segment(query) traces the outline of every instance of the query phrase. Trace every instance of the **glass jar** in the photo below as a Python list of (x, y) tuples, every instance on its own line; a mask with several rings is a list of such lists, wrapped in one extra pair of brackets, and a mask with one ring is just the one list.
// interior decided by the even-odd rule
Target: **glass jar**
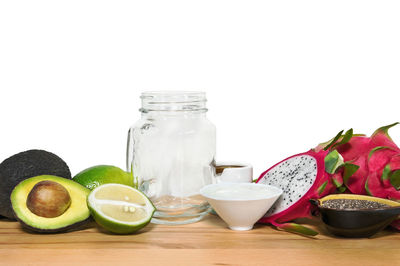
[(153, 223), (170, 224), (184, 224), (199, 221), (210, 211), (210, 207), (204, 198), (198, 193), (203, 186), (214, 182), (214, 160), (216, 149), (216, 128), (206, 117), (206, 98), (203, 92), (167, 92), (146, 92), (141, 95), (142, 104), (140, 120), (130, 128), (128, 136), (127, 159), (127, 170), (132, 173), (136, 185), (150, 198), (157, 209), (152, 220)]

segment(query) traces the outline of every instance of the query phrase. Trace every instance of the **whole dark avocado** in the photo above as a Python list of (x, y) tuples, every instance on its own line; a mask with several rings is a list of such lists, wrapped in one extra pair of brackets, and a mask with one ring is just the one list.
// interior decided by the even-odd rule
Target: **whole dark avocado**
[(71, 173), (67, 164), (58, 156), (50, 152), (42, 150), (37, 150), (30, 150), (19, 153), (12, 156), (3, 161), (0, 165), (0, 215), (10, 219), (15, 220), (14, 214), (12, 208), (10, 198), (11, 193), (15, 186), (25, 179), (36, 176), (43, 175), (52, 175), (71, 179)]

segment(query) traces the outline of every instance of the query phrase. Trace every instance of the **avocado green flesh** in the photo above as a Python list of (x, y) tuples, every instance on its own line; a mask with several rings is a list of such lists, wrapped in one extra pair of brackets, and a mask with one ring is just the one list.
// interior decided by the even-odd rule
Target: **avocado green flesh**
[[(55, 176), (45, 175), (25, 179), (15, 187), (11, 195), (11, 199), (12, 205), (16, 218), (21, 221), (22, 224), (32, 230), (42, 232), (47, 232), (45, 231), (54, 232), (63, 231), (68, 229), (72, 229), (76, 226), (80, 225), (91, 216), (86, 203), (87, 197), (90, 192), (90, 190), (75, 182), (70, 180)], [(70, 195), (71, 199), (71, 205), (64, 213), (57, 217), (49, 218), (39, 216), (31, 212), (26, 205), (27, 198), (34, 185), (43, 180), (55, 181), (65, 187)]]

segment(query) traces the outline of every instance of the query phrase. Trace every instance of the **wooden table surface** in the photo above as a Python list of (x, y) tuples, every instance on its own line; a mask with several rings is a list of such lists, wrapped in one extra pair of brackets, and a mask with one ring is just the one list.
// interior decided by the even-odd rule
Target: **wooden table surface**
[(39, 265), (43, 264), (58, 265), (176, 265), (354, 265), (400, 265), (400, 233), (386, 230), (369, 239), (352, 239), (336, 238), (328, 234), (318, 222), (310, 225), (322, 233), (313, 239), (275, 230), (271, 226), (257, 225), (252, 231), (238, 232), (229, 230), (224, 223), (217, 216), (209, 215), (205, 220), (193, 224), (178, 226), (168, 226), (151, 224), (136, 234), (122, 236), (109, 234), (102, 231), (93, 224), (88, 228), (83, 230), (61, 234), (34, 234), (23, 231), (18, 223), (0, 219), (0, 264), (7, 265)]

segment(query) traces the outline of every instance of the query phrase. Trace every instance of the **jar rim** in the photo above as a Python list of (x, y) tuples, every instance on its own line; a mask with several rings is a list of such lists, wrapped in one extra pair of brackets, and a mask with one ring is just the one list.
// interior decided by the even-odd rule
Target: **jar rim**
[(148, 91), (142, 93), (140, 97), (142, 101), (142, 107), (140, 111), (145, 113), (151, 111), (208, 111), (205, 107), (206, 99), (206, 93), (199, 91)]
[(147, 101), (147, 103), (180, 103), (199, 102), (206, 101), (206, 97), (205, 92), (197, 91), (146, 91), (148, 92), (143, 92), (140, 97), (143, 100)]

